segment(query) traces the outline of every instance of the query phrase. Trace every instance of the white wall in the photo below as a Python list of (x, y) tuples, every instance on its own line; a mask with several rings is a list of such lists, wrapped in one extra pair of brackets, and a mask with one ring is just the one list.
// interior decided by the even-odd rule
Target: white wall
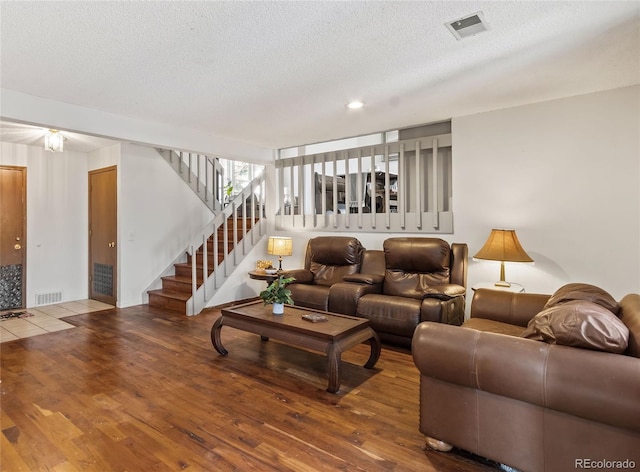
[(37, 294), (62, 291), (64, 301), (86, 299), (88, 291), (88, 241), (87, 154), (75, 152), (51, 153), (41, 147), (1, 142), (0, 164), (27, 167), (27, 280), (26, 301), (28, 307), (34, 306)]
[[(507, 264), (507, 278), (524, 284), (528, 292), (550, 293), (566, 282), (584, 282), (601, 286), (617, 298), (640, 289), (640, 116), (640, 87), (635, 86), (453, 119), (455, 239), (468, 242), (471, 255), (479, 250), (492, 228), (515, 228), (524, 248), (534, 260), (534, 264)], [(499, 263), (479, 261), (471, 264), (468, 282), (491, 281), (498, 277)]]

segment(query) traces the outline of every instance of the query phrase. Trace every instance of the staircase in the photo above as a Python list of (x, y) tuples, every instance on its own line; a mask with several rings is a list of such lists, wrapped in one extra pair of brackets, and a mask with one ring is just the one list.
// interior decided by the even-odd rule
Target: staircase
[[(210, 159), (203, 155), (195, 160), (196, 172), (191, 168), (191, 158), (187, 160), (183, 158), (182, 154), (171, 151), (158, 150), (169, 163), (192, 188), (215, 214), (214, 218), (189, 244), (184, 251), (187, 256), (187, 262), (173, 264), (174, 275), (161, 277), (162, 288), (148, 291), (149, 305), (188, 315), (198, 314), (206, 305), (236, 267), (266, 233), (266, 224), (264, 220), (264, 197), (259, 201), (256, 195), (265, 196), (266, 189), (264, 173), (259, 175), (226, 205), (221, 204), (214, 189), (220, 189), (218, 184), (213, 185), (213, 189), (207, 185), (192, 184), (194, 180), (201, 180), (198, 169), (202, 166), (202, 157), (206, 159), (205, 163), (212, 163)], [(201, 186), (201, 193), (195, 190)], [(204, 182), (211, 182), (207, 177)], [(188, 175), (192, 176), (190, 184)]]
[[(188, 303), (191, 299), (193, 294), (193, 256), (187, 253), (187, 262), (174, 264), (174, 275), (162, 277), (162, 289), (148, 291), (149, 305), (184, 314), (188, 313)], [(207, 276), (212, 276), (216, 266), (224, 269), (225, 256), (233, 252), (236, 246), (234, 235), (234, 220), (233, 215), (227, 218), (227, 224), (219, 226), (214, 234), (207, 238), (207, 262), (206, 266)], [(235, 231), (238, 243), (242, 241), (255, 224), (259, 222), (259, 218), (247, 218), (246, 220), (240, 219), (235, 219)], [(203, 244), (195, 251), (195, 259), (196, 287), (200, 288), (203, 284), (203, 275), (205, 268), (203, 260), (205, 251)]]

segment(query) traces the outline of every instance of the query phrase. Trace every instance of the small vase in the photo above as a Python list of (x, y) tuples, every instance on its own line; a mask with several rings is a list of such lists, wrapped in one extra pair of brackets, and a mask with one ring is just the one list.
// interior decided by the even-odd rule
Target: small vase
[(282, 303), (273, 303), (273, 311), (272, 309), (273, 314), (278, 315), (282, 315), (284, 312), (284, 304)]

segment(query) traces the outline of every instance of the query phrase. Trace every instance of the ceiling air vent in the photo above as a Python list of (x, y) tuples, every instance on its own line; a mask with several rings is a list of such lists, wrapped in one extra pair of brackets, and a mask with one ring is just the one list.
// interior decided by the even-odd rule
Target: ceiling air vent
[(482, 12), (478, 12), (444, 24), (454, 36), (459, 40), (488, 30), (489, 29), (488, 25), (484, 19)]

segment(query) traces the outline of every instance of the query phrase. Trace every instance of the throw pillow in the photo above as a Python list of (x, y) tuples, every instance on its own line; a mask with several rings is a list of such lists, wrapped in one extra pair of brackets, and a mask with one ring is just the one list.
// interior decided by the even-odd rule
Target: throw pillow
[(629, 330), (612, 312), (595, 303), (589, 301), (573, 300), (545, 309), (531, 319), (521, 337), (547, 342), (545, 343), (577, 347), (620, 354), (626, 350), (628, 344)]
[(574, 300), (581, 300), (595, 303), (612, 312), (613, 314), (618, 315), (619, 311), (619, 306), (617, 301), (606, 291), (596, 286), (583, 283), (570, 283), (559, 288), (550, 298), (545, 305), (544, 309)]

